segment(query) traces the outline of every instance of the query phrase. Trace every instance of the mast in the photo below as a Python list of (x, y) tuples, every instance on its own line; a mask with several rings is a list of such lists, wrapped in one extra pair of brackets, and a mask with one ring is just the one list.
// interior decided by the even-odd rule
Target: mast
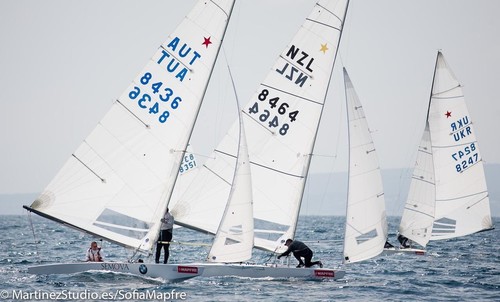
[[(313, 145), (311, 152), (308, 156), (308, 160), (306, 166), (306, 170), (304, 178), (304, 184), (301, 189), (301, 193), (300, 200), (298, 207), (299, 210), (302, 204), (303, 196), (305, 190), (305, 186), (309, 173), (310, 165), (312, 158), (317, 137), (319, 128), (321, 124), (321, 119), (323, 114), (324, 106), (324, 102), (321, 107), (319, 119), (313, 140)], [(333, 63), (327, 87), (323, 99), (326, 100), (326, 99), (331, 81), (334, 67), (335, 67), (336, 58), (340, 47), (341, 40), (346, 18), (349, 5), (349, 0), (347, 0), (345, 9), (343, 14), (344, 18), (342, 19), (339, 37), (337, 46), (334, 57), (334, 63)], [(294, 238), (298, 221), (298, 213), (295, 218), (294, 228), (293, 233)], [(338, 18), (340, 17), (335, 16)]]

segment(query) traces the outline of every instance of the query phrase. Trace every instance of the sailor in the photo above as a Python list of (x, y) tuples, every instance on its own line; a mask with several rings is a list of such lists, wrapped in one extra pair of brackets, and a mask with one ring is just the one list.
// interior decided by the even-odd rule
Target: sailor
[[(277, 256), (279, 260), (282, 256), (286, 256), (291, 253), (292, 253), (299, 262), (297, 268), (304, 267), (302, 266), (309, 267), (316, 265), (323, 267), (323, 265), (321, 261), (310, 262), (313, 256), (313, 253), (311, 249), (302, 242), (297, 240), (287, 239), (285, 245), (289, 248), (283, 253)], [(304, 258), (305, 264), (301, 259)]]
[(91, 244), (90, 248), (87, 250), (86, 259), (87, 262), (103, 262), (102, 251), (100, 246), (99, 248), (97, 244), (94, 240)]
[(164, 259), (163, 263), (165, 264), (168, 262), (169, 254), (169, 246), (173, 236), (173, 230), (174, 218), (169, 212), (168, 207), (164, 216), (161, 220), (162, 224), (160, 228), (160, 232), (156, 247), (156, 252), (155, 263), (159, 263), (160, 256), (162, 247), (164, 248)]
[(400, 243), (401, 246), (399, 247), (404, 248), (410, 248), (411, 246), (411, 241), (406, 237), (400, 234), (399, 234), (397, 238)]

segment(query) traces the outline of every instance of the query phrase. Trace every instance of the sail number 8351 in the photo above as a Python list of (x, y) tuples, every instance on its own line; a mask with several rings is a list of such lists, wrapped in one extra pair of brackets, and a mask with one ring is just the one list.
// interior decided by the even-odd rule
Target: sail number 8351
[[(258, 96), (258, 100), (261, 102), (268, 101), (269, 106), (272, 110), (277, 111), (278, 115), (274, 114), (273, 117), (270, 110), (264, 109), (259, 110), (259, 102), (255, 102), (249, 109), (250, 114), (260, 114), (258, 117), (259, 121), (263, 123), (267, 122), (268, 128), (278, 128), (279, 135), (286, 135), (290, 127), (289, 123), (280, 123), (280, 116), (284, 116), (287, 112), (289, 107), (289, 104), (285, 102), (280, 102), (280, 97), (269, 97), (269, 90), (263, 89)], [(296, 110), (288, 113), (288, 117), (291, 123), (295, 121), (299, 112), (300, 111)]]
[[(162, 110), (161, 103), (157, 102), (151, 105), (152, 101), (151, 94), (143, 93), (141, 97), (141, 89), (136, 85), (133, 90), (129, 92), (129, 98), (133, 100), (137, 99), (137, 103), (139, 107), (145, 109), (149, 109), (149, 114), (158, 114), (163, 111), (158, 118), (159, 122), (164, 123), (166, 122), (170, 114), (169, 110)], [(176, 110), (179, 106), (180, 102), (182, 102), (182, 98), (179, 96), (174, 96), (174, 91), (168, 87), (164, 88), (162, 92), (160, 92), (160, 88), (163, 86), (163, 82), (151, 83), (151, 87), (153, 94), (157, 94), (160, 100), (165, 103), (171, 100), (170, 105), (171, 109)], [(145, 86), (149, 84), (152, 79), (153, 75), (147, 71), (140, 79), (140, 83)]]

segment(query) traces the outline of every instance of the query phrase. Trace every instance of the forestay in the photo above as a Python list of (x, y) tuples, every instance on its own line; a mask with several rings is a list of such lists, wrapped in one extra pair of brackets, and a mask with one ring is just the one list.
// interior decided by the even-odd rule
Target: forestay
[(348, 194), (346, 216), (346, 225), (344, 241), (344, 263), (350, 263), (365, 260), (376, 256), (382, 252), (387, 238), (387, 223), (382, 180), (376, 151), (362, 106), (346, 70), (344, 68), (344, 77), (348, 120), (349, 154), (349, 169)]
[[(434, 170), (435, 210), (430, 240), (436, 240), (452, 238), (466, 235), (491, 228), (492, 224), (488, 193), (485, 180), (483, 164), (475, 134), (474, 125), (467, 109), (462, 89), (443, 57), (442, 53), (438, 52), (427, 121), (429, 126), (430, 140)], [(408, 216), (403, 216), (400, 230), (406, 237), (418, 239), (418, 234), (429, 233), (421, 229), (429, 222), (412, 224)], [(425, 206), (420, 202), (409, 200), (409, 204), (405, 207), (405, 211), (421, 212), (423, 216), (432, 216), (430, 208), (432, 201), (425, 202)], [(425, 199), (433, 197), (431, 192), (423, 192)], [(432, 169), (426, 169), (425, 174), (432, 173)], [(433, 186), (432, 174), (428, 183)], [(427, 191), (431, 188), (425, 185)], [(417, 191), (412, 186), (411, 190)], [(428, 159), (425, 165), (429, 165)], [(413, 225), (418, 226), (417, 230)]]
[[(333, 1), (319, 1), (296, 35), (278, 58), (265, 79), (259, 86), (250, 100), (243, 108), (245, 113), (243, 117), (246, 130), (251, 167), (254, 205), (255, 229), (255, 246), (267, 250), (274, 251), (283, 246), (285, 239), (294, 237), (303, 192), (315, 140), (337, 51), (348, 0), (335, 0)], [(188, 227), (212, 233), (216, 232), (231, 186), (231, 179), (234, 169), (238, 143), (238, 123), (234, 123), (212, 155), (213, 159), (207, 161), (189, 190), (173, 207), (177, 222)]]
[(183, 21), (159, 48), (150, 60), (91, 133), (78, 148), (43, 192), (28, 209), (38, 214), (127, 247), (150, 253), (160, 226), (160, 219), (164, 213), (179, 171), (180, 165), (190, 137), (234, 4), (234, 0), (215, 0), (211, 1), (199, 1)]

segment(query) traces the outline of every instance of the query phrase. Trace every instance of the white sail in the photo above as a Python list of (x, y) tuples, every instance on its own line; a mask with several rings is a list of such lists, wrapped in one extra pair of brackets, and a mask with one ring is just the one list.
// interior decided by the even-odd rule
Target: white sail
[(348, 119), (349, 145), (349, 173), (347, 208), (344, 244), (344, 263), (350, 263), (365, 260), (376, 256), (382, 252), (387, 238), (387, 223), (382, 180), (376, 151), (362, 106), (347, 73), (344, 67), (344, 78)]
[(475, 134), (473, 123), (466, 106), (462, 88), (444, 59), (442, 53), (438, 52), (427, 119), (427, 124), (420, 148), (426, 151), (420, 151), (417, 160), (418, 167), (415, 171), (407, 203), (399, 231), (405, 236), (424, 246), (431, 240), (446, 239), (463, 236), (480, 231), (492, 228), (489, 200), (482, 160)]
[(127, 247), (150, 253), (160, 226), (160, 219), (164, 213), (179, 171), (180, 166), (210, 77), (219, 51), (234, 4), (234, 0), (215, 0), (211, 1), (199, 1), (183, 21), (159, 48), (150, 60), (91, 133), (78, 148), (36, 201), (28, 209), (38, 214)]
[(229, 197), (222, 219), (207, 259), (210, 262), (225, 262), (225, 263), (245, 261), (251, 259), (254, 240), (254, 225), (253, 216), (252, 185), (248, 149), (244, 127), (241, 113), (239, 113), (240, 136), (239, 141), (239, 147), (236, 167)]
[(414, 169), (407, 200), (401, 220), (398, 232), (402, 235), (424, 247), (430, 239), (432, 231), (432, 226), (434, 221), (435, 203), (435, 188), (434, 169), (431, 144), (430, 139), (429, 125), (427, 122), (422, 139), (418, 149), (417, 157)]
[(447, 65), (441, 52), (439, 52), (437, 60), (428, 117), (431, 139), (436, 185), (436, 197), (435, 220), (431, 240), (446, 239), (466, 235), (487, 229), (492, 227), (488, 193), (486, 185), (482, 160), (472, 121), (465, 103), (462, 88)]
[[(303, 192), (315, 140), (337, 51), (348, 0), (333, 0), (331, 1), (319, 1), (289, 45), (279, 57), (269, 73), (250, 100), (243, 108), (245, 115), (243, 116), (247, 137), (252, 174), (255, 226), (255, 246), (272, 251), (282, 248), (285, 240), (294, 236)], [(173, 207), (177, 222), (195, 229), (215, 233), (225, 205), (230, 188), (232, 173), (234, 169), (238, 140), (238, 123), (235, 123), (215, 150), (212, 160), (207, 161), (191, 188)]]

